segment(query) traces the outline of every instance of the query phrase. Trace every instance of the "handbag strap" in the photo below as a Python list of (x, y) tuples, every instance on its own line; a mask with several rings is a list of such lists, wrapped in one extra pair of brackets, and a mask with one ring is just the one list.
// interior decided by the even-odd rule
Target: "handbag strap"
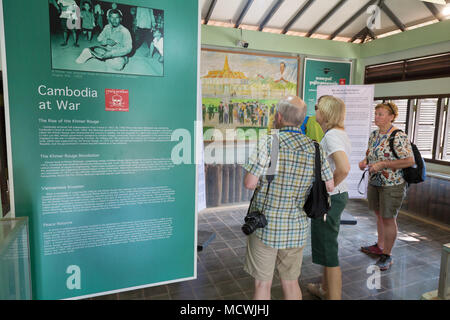
[(315, 170), (314, 168), (316, 182), (321, 180), (321, 169), (320, 152), (319, 145), (318, 143), (314, 141), (315, 151)]

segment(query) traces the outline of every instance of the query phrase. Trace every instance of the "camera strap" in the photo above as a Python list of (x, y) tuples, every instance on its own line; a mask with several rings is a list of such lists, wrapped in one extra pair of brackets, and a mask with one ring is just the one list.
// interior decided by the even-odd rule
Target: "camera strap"
[(266, 189), (265, 197), (262, 210), (261, 209), (261, 213), (264, 213), (265, 207), (267, 202), (268, 194), (270, 187), (270, 185), (274, 178), (274, 175), (269, 175), (271, 176), (266, 176), (266, 178), (268, 182), (267, 191)]
[[(266, 206), (268, 195), (269, 189), (270, 191), (270, 186), (275, 176), (275, 172), (276, 170), (279, 151), (279, 142), (278, 135), (273, 133), (272, 138), (272, 142), (270, 158), (269, 167), (267, 171), (268, 174), (265, 175), (266, 179), (268, 182), (268, 184), (263, 205), (261, 212), (264, 213), (265, 208)], [(252, 198), (251, 202), (253, 202), (253, 198), (256, 194), (258, 190), (255, 190), (255, 192)]]

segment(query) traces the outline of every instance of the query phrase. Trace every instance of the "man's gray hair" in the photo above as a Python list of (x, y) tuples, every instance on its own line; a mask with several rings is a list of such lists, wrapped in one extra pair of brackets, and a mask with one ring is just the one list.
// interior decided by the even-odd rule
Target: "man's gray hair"
[(302, 107), (299, 107), (290, 103), (289, 101), (285, 100), (280, 100), (277, 107), (277, 113), (278, 111), (281, 115), (284, 121), (292, 124), (296, 126), (300, 126), (303, 122), (306, 116), (307, 109), (305, 103), (303, 103)]

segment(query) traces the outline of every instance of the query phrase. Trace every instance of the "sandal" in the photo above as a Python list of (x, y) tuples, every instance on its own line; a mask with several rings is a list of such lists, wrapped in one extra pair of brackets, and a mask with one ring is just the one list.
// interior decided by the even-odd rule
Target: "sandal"
[(307, 289), (310, 293), (323, 300), (327, 299), (326, 298), (326, 292), (322, 289), (321, 284), (317, 283), (310, 283), (308, 284), (307, 285)]

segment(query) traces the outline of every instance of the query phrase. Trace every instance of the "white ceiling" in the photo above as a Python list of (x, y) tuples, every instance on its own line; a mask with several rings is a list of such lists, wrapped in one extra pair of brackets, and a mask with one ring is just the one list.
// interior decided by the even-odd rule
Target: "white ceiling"
[[(332, 40), (348, 41), (353, 40), (359, 41), (356, 36), (360, 33), (361, 37), (368, 41), (372, 40), (367, 30), (367, 22), (371, 15), (362, 9), (367, 8), (369, 3), (380, 4), (380, 0), (252, 0), (198, 0), (201, 9), (202, 23), (210, 25), (218, 25), (228, 27), (234, 27), (239, 17), (248, 3), (251, 3), (240, 24), (239, 28), (257, 30), (271, 13), (271, 16), (263, 27), (262, 31), (281, 33), (291, 19), (307, 4), (309, 5), (303, 13), (288, 29), (288, 34), (296, 34), (305, 35), (310, 31), (338, 4), (340, 5), (309, 37), (328, 39), (337, 30), (341, 29)], [(381, 24), (371, 30), (374, 37), (383, 37), (391, 33), (402, 32), (399, 26), (386, 14), (386, 10), (392, 12), (401, 25), (405, 26), (405, 30), (425, 24), (438, 22), (450, 18), (450, 16), (444, 18), (440, 13), (444, 6), (439, 4), (432, 4), (428, 1), (429, 8), (422, 0), (383, 0), (380, 9)], [(343, 28), (340, 27), (350, 19), (349, 24)], [(353, 17), (358, 11), (362, 11), (359, 16)], [(450, 0), (446, 0), (449, 6)]]

